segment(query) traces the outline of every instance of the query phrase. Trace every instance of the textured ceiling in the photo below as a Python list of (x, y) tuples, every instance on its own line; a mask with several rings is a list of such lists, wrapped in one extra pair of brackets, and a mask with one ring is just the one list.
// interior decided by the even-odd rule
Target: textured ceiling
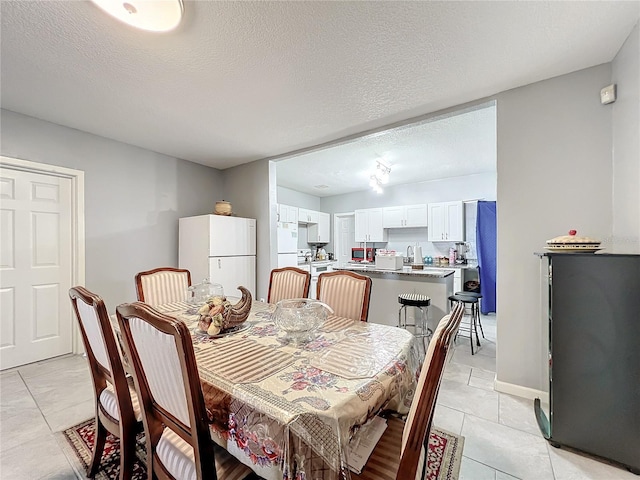
[(4, 108), (188, 160), (223, 168), (316, 145), (564, 73), (611, 61), (638, 19), (639, 2), (489, 2), (483, 1), (461, 2), (320, 2), (185, 2), (185, 21), (174, 31), (163, 35), (137, 31), (112, 19), (88, 1), (5, 1), (1, 1), (1, 100)]
[(369, 180), (379, 160), (391, 168), (388, 186), (496, 171), (497, 146), (496, 129), (496, 109), (494, 105), (432, 121), (413, 124), (371, 135), (341, 144), (296, 156), (276, 162), (278, 185), (320, 197), (330, 196), (369, 189)]

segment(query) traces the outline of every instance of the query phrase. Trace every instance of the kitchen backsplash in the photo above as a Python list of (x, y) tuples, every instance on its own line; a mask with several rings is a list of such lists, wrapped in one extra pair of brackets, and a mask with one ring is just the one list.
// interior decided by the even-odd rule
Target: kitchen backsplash
[[(417, 242), (422, 248), (423, 256), (448, 256), (450, 247), (455, 247), (455, 242), (438, 242), (434, 243), (427, 240), (428, 236), (428, 231), (426, 227), (421, 228), (414, 228), (392, 229), (388, 230), (388, 242), (384, 248), (395, 250), (402, 253), (406, 256), (407, 246), (415, 246)], [(473, 260), (477, 260), (476, 239), (476, 229), (477, 205), (474, 201), (473, 203), (465, 203), (465, 239), (469, 247), (467, 254), (467, 259)]]

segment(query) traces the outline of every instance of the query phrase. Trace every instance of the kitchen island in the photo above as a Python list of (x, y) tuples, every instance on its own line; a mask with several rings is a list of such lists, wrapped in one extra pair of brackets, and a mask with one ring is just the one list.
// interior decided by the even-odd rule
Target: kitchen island
[[(404, 293), (418, 293), (429, 296), (431, 300), (431, 304), (429, 308), (429, 326), (433, 331), (441, 318), (449, 312), (449, 304), (448, 297), (453, 294), (454, 270), (447, 268), (440, 268), (426, 267), (422, 270), (414, 270), (410, 267), (405, 267), (401, 270), (384, 270), (376, 268), (374, 264), (348, 264), (340, 266), (334, 266), (334, 270), (344, 270), (351, 271), (368, 276), (372, 279), (372, 287), (368, 319), (371, 322), (387, 325), (397, 326), (399, 308), (398, 295)], [(416, 314), (411, 308), (408, 313), (408, 317)], [(408, 324), (414, 322), (408, 318)]]

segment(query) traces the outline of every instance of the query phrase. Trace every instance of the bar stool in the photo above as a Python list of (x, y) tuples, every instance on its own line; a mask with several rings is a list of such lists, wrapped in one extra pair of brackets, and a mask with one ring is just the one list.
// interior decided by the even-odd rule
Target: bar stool
[(479, 311), (478, 304), (479, 298), (469, 295), (465, 294), (455, 294), (448, 297), (452, 308), (454, 303), (463, 303), (466, 312), (467, 305), (470, 305), (470, 312), (468, 324), (461, 323), (457, 334), (465, 337), (459, 332), (468, 332), (469, 334), (472, 355), (475, 354), (474, 349), (473, 334), (475, 333), (477, 347), (481, 346), (477, 330)]
[[(406, 293), (398, 295), (398, 301), (401, 305), (398, 314), (398, 327), (401, 328), (414, 327), (414, 336), (422, 339), (423, 349), (424, 347), (426, 353), (425, 338), (430, 338), (433, 332), (428, 325), (428, 309), (430, 305), (430, 297), (422, 294), (414, 293)], [(420, 324), (416, 318), (415, 324), (407, 324), (407, 307), (414, 307), (420, 310)], [(404, 319), (401, 317), (404, 310)]]
[(478, 299), (477, 304), (471, 304), (471, 308), (475, 308), (477, 311), (475, 312), (477, 320), (478, 326), (480, 327), (482, 338), (486, 338), (484, 334), (483, 329), (481, 322), (480, 307), (480, 299), (482, 298), (482, 294), (480, 293), (468, 291), (460, 291), (455, 293), (455, 295), (461, 295), (474, 297)]

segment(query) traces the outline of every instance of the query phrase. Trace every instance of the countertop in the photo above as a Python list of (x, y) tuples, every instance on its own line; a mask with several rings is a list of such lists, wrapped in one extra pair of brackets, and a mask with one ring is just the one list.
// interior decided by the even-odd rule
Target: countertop
[(426, 267), (422, 270), (413, 270), (410, 266), (406, 266), (401, 270), (388, 270), (376, 268), (375, 264), (355, 264), (339, 267), (335, 266), (333, 270), (344, 270), (356, 272), (364, 272), (384, 274), (391, 274), (403, 276), (425, 277), (438, 278), (444, 278), (454, 274), (455, 270), (451, 268), (430, 267)]
[(440, 266), (434, 264), (430, 265), (425, 264), (425, 268), (435, 268), (456, 269), (477, 269), (478, 267), (477, 262), (472, 262), (474, 263), (469, 262), (471, 263), (463, 264), (456, 264), (452, 265)]
[(298, 261), (298, 266), (309, 265), (324, 265), (337, 263), (337, 260), (315, 260), (317, 261), (299, 262)]

